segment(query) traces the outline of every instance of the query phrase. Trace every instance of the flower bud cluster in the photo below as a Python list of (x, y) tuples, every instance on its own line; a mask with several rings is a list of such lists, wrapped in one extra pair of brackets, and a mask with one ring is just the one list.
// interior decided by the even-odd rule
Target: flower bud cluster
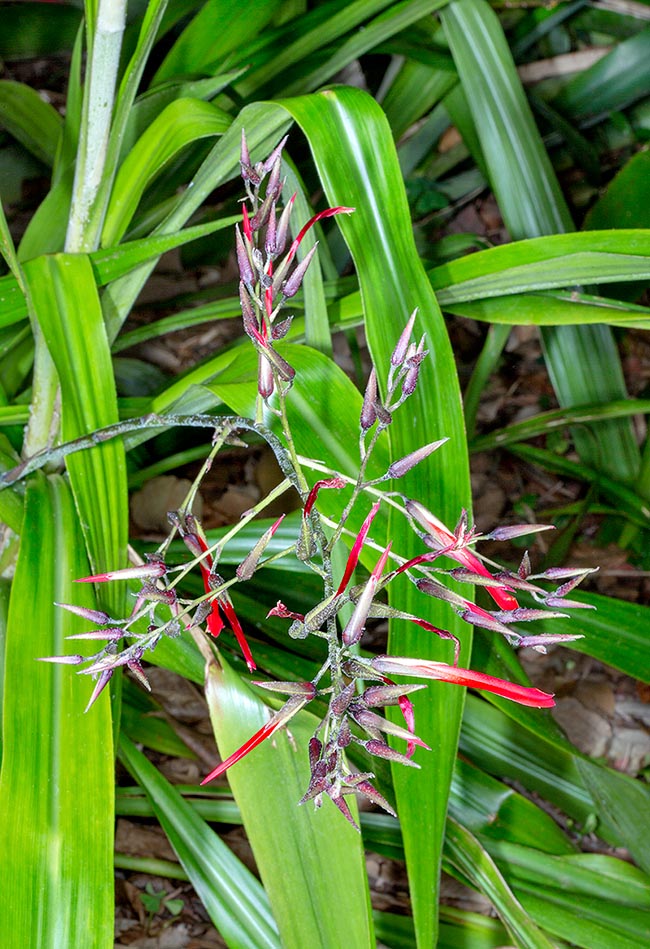
[(321, 219), (342, 213), (350, 213), (354, 209), (342, 207), (329, 208), (313, 216), (302, 228), (285, 253), (290, 230), (295, 194), (278, 215), (279, 203), (285, 181), (281, 179), (282, 153), (286, 140), (286, 136), (265, 161), (252, 164), (244, 130), (242, 130), (240, 166), (250, 208), (244, 202), (242, 229), (236, 228), (236, 254), (240, 278), (239, 294), (244, 330), (259, 352), (258, 391), (262, 398), (269, 399), (278, 383), (290, 386), (296, 373), (272, 345), (287, 335), (291, 325), (291, 317), (278, 321), (278, 315), (288, 300), (297, 294), (317, 249), (315, 244), (299, 263), (293, 260), (307, 231)]
[[(182, 630), (206, 626), (208, 633), (216, 639), (227, 626), (232, 630), (250, 671), (256, 668), (248, 642), (227, 591), (227, 585), (216, 570), (216, 558), (208, 546), (200, 525), (192, 514), (171, 512), (169, 518), (174, 530), (156, 554), (148, 555), (148, 563), (83, 578), (77, 581), (98, 583), (122, 580), (139, 580), (140, 584), (131, 614), (127, 619), (116, 620), (103, 611), (70, 604), (56, 604), (62, 608), (91, 622), (100, 628), (65, 637), (70, 640), (105, 640), (105, 645), (92, 656), (72, 655), (45, 657), (40, 661), (84, 666), (78, 674), (93, 676), (97, 681), (85, 711), (93, 705), (117, 669), (126, 667), (146, 689), (151, 690), (141, 662), (146, 652), (153, 651), (163, 636), (176, 639)], [(237, 568), (236, 579), (241, 582), (250, 579), (260, 564), (264, 550), (282, 521), (282, 516), (266, 531)], [(199, 567), (206, 595), (195, 600), (182, 599), (177, 592), (177, 581), (195, 565)], [(163, 552), (176, 532), (195, 559), (180, 567), (167, 567)], [(161, 608), (166, 610), (168, 618), (161, 617)]]
[[(429, 747), (415, 734), (415, 708), (410, 695), (426, 687), (422, 684), (396, 684), (390, 676), (413, 677), (471, 687), (538, 709), (554, 705), (552, 695), (460, 667), (460, 641), (450, 632), (386, 602), (385, 588), (403, 573), (422, 594), (422, 611), (426, 613), (427, 595), (444, 601), (466, 622), (504, 636), (512, 644), (544, 651), (549, 643), (571, 641), (579, 636), (519, 633), (520, 623), (567, 615), (558, 611), (587, 605), (568, 596), (591, 571), (553, 568), (534, 574), (527, 553), (516, 572), (489, 567), (473, 548), (480, 540), (507, 540), (544, 529), (536, 524), (499, 527), (487, 534), (476, 533), (464, 511), (452, 531), (418, 500), (383, 491), (382, 485), (401, 478), (443, 446), (446, 439), (437, 439), (392, 462), (382, 476), (368, 480), (366, 470), (372, 452), (400, 406), (414, 393), (426, 352), (424, 338), (412, 340), (417, 311), (412, 312), (395, 346), (381, 391), (376, 370), (370, 372), (360, 416), (360, 463), (356, 480), (297, 456), (286, 412), (278, 411), (285, 445), (258, 422), (231, 418), (228, 432), (251, 428), (272, 445), (289, 483), (299, 487), (303, 508), (293, 541), (274, 558), (291, 553), (322, 579), (322, 598), (303, 614), (280, 600), (267, 614), (287, 621), (288, 636), (298, 639), (315, 636), (327, 641), (327, 659), (310, 682), (255, 681), (257, 687), (287, 696), (286, 701), (253, 736), (206, 777), (203, 784), (215, 779), (283, 727), (315, 698), (328, 707), (309, 744), (310, 782), (301, 802), (330, 800), (355, 827), (349, 796), (360, 793), (392, 815), (394, 810), (375, 785), (373, 771), (353, 772), (348, 759), (351, 752), (359, 752), (369, 764), (373, 757), (418, 768), (413, 754)], [(84, 578), (83, 582), (139, 580), (132, 614), (118, 621), (103, 611), (59, 604), (99, 628), (68, 638), (105, 641), (94, 656), (71, 655), (43, 660), (83, 666), (79, 671), (96, 679), (88, 709), (119, 668), (127, 668), (148, 689), (142, 661), (161, 639), (203, 626), (211, 643), (229, 626), (251, 674), (257, 666), (228, 591), (238, 583), (248, 582), (265, 563), (265, 553), (283, 518), (267, 528), (227, 582), (219, 573), (220, 545), (210, 545), (198, 521), (188, 511), (201, 479), (225, 438), (214, 446), (181, 511), (170, 513), (171, 533), (145, 564)], [(339, 207), (320, 212), (304, 225), (287, 249), (293, 198), (279, 212), (283, 140), (265, 161), (253, 163), (243, 134), (240, 165), (247, 195), (235, 241), (240, 278), (239, 290), (244, 329), (259, 353), (258, 392), (264, 400), (276, 391), (281, 407), (295, 372), (272, 344), (286, 334), (291, 320), (276, 320), (284, 303), (298, 291), (314, 252), (295, 265), (294, 258), (304, 234), (320, 219), (352, 209)], [(449, 662), (432, 662), (408, 656), (359, 657), (359, 647), (369, 623), (378, 618), (416, 624), (425, 636), (433, 635), (450, 642)], [(407, 560), (389, 543), (372, 540), (383, 503), (399, 509), (423, 544), (421, 552)], [(482, 585), (495, 608), (480, 607), (447, 583)], [(192, 601), (179, 594), (182, 578), (198, 566), (204, 593)], [(176, 568), (165, 561), (172, 537), (179, 536), (193, 560)], [(333, 550), (347, 533), (350, 549), (340, 578), (335, 575)], [(346, 491), (337, 520), (327, 520), (319, 508), (338, 499)], [(400, 708), (403, 725), (379, 713), (386, 707)], [(359, 529), (349, 530), (350, 516), (364, 508), (365, 517)], [(324, 474), (309, 485), (302, 464)], [(362, 557), (370, 573), (354, 579)], [(519, 604), (520, 595), (529, 596), (535, 606)]]

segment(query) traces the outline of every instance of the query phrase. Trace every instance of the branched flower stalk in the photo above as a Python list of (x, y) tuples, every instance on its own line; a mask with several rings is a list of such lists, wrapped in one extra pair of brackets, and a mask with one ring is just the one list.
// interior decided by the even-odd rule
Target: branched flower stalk
[[(287, 334), (292, 318), (279, 318), (287, 302), (298, 292), (316, 248), (296, 264), (296, 253), (305, 234), (318, 220), (354, 209), (332, 207), (312, 217), (289, 244), (293, 196), (280, 211), (283, 140), (265, 161), (253, 163), (243, 134), (240, 166), (246, 191), (241, 226), (235, 234), (243, 326), (258, 354), (256, 419), (216, 419), (211, 452), (181, 508), (170, 514), (171, 533), (145, 563), (80, 580), (85, 583), (137, 579), (141, 585), (130, 617), (117, 620), (102, 612), (68, 604), (58, 604), (98, 627), (70, 638), (105, 642), (94, 656), (49, 657), (44, 660), (82, 666), (78, 672), (95, 678), (89, 709), (117, 669), (125, 666), (148, 689), (142, 660), (165, 636), (174, 638), (189, 630), (216, 639), (226, 627), (232, 630), (251, 674), (257, 665), (229, 593), (279, 557), (295, 555), (322, 580), (323, 598), (304, 615), (279, 600), (267, 614), (286, 619), (291, 638), (314, 636), (327, 640), (327, 658), (309, 682), (254, 681), (258, 687), (288, 696), (285, 702), (245, 744), (208, 774), (203, 783), (212, 781), (282, 727), (315, 698), (327, 701), (327, 711), (309, 743), (310, 782), (300, 803), (329, 797), (350, 823), (355, 823), (345, 797), (360, 792), (393, 815), (392, 808), (372, 783), (373, 772), (357, 773), (349, 765), (347, 749), (357, 743), (370, 755), (419, 768), (413, 757), (417, 747), (428, 748), (415, 732), (414, 707), (409, 696), (426, 684), (396, 684), (393, 675), (443, 681), (491, 692), (524, 705), (541, 708), (554, 705), (553, 695), (458, 666), (459, 644), (455, 637), (422, 617), (388, 606), (382, 593), (395, 578), (404, 573), (425, 597), (441, 598), (467, 622), (504, 636), (510, 644), (545, 651), (548, 644), (576, 639), (579, 635), (521, 634), (518, 625), (538, 619), (567, 615), (561, 610), (586, 607), (567, 596), (592, 571), (555, 568), (534, 574), (526, 552), (517, 571), (489, 568), (474, 548), (479, 540), (506, 540), (548, 528), (535, 525), (501, 527), (479, 535), (463, 513), (452, 531), (418, 501), (387, 489), (444, 444), (444, 437), (392, 462), (381, 477), (368, 477), (369, 463), (377, 444), (396, 413), (416, 389), (420, 367), (427, 354), (424, 338), (412, 340), (418, 312), (412, 313), (394, 347), (381, 397), (376, 367), (369, 376), (360, 416), (359, 465), (356, 480), (332, 471), (312, 484), (306, 472), (317, 465), (298, 457), (286, 410), (295, 371), (273, 345)], [(210, 544), (192, 510), (194, 496), (215, 455), (243, 429), (254, 430), (270, 443), (286, 479), (251, 510), (215, 546)], [(270, 502), (292, 486), (298, 491), (303, 507), (295, 541), (284, 551), (264, 556), (282, 518), (270, 525), (227, 582), (218, 571), (223, 547)], [(361, 657), (358, 647), (369, 620), (382, 618), (415, 623), (426, 633), (451, 641), (450, 663), (384, 655)], [(370, 533), (381, 507), (389, 504), (401, 511), (422, 542), (422, 551), (410, 559), (374, 543)], [(454, 581), (484, 586), (495, 605), (489, 610), (476, 605), (452, 589)], [(345, 488), (350, 494), (333, 522), (318, 510), (321, 491), (338, 492)], [(204, 593), (191, 601), (182, 596), (181, 580), (195, 567), (200, 571)], [(335, 579), (332, 553), (349, 536), (353, 539), (342, 578)], [(180, 566), (167, 563), (172, 538), (181, 537), (192, 558)], [(354, 584), (356, 567), (373, 549), (378, 553), (366, 581)], [(396, 725), (379, 713), (385, 706), (400, 706), (405, 725)], [(280, 439), (267, 430), (262, 420), (269, 411), (279, 419)], [(349, 531), (350, 516), (359, 512), (366, 517), (359, 531)], [(537, 605), (533, 608), (519, 606), (518, 594), (527, 593)], [(403, 754), (387, 742), (388, 735), (405, 742)], [(447, 559), (457, 564), (451, 569), (439, 565)], [(204, 416), (184, 423), (206, 424)]]

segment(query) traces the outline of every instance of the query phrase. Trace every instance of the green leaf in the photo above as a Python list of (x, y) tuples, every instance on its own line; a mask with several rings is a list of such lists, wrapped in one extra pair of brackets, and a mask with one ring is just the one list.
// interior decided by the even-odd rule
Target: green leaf
[(603, 418), (608, 418), (650, 414), (650, 400), (639, 399), (637, 400), (622, 400), (604, 405), (600, 404), (566, 409), (559, 409), (541, 413), (521, 422), (517, 422), (474, 439), (470, 443), (470, 450), (475, 451), (486, 451), (550, 433), (579, 423), (596, 421)]
[[(92, 267), (86, 255), (62, 255), (38, 258), (26, 264), (24, 270), (32, 297), (34, 310), (59, 376), (62, 396), (62, 433), (64, 440), (88, 433), (117, 421), (118, 415), (111, 359)], [(123, 445), (119, 440), (70, 456), (67, 466), (94, 573), (120, 566), (125, 558), (128, 519), (126, 475)], [(117, 608), (122, 595), (113, 588), (105, 594)]]
[(94, 607), (90, 587), (72, 583), (75, 577), (86, 575), (88, 566), (70, 489), (60, 476), (47, 480), (39, 474), (28, 486), (23, 536), (13, 584), (7, 628), (3, 736), (4, 752), (0, 784), (0, 808), (5, 817), (0, 826), (0, 857), (5, 873), (3, 938), (12, 946), (109, 945), (113, 937), (113, 806), (114, 778), (112, 737), (108, 695), (101, 697), (86, 716), (82, 713), (89, 697), (89, 680), (75, 676), (72, 667), (36, 662), (36, 658), (78, 652), (63, 637), (87, 628), (87, 622), (55, 607), (55, 601)]
[[(297, 804), (309, 785), (308, 743), (318, 724), (313, 715), (302, 713), (292, 719), (288, 726), (292, 737), (283, 728), (228, 771), (228, 778), (243, 817), (259, 870), (279, 926), (283, 945), (288, 949), (350, 945), (361, 948), (374, 946), (367, 880), (360, 837), (327, 799), (321, 810), (315, 810), (311, 802), (300, 808)], [(239, 676), (220, 657), (220, 662), (209, 663), (205, 689), (213, 725), (222, 758), (226, 758), (268, 721), (268, 709), (242, 682)], [(336, 910), (332, 910), (332, 895), (336, 893)]]
[(623, 109), (642, 96), (646, 96), (650, 79), (650, 26), (616, 46), (613, 50), (594, 64), (571, 79), (564, 88), (552, 101), (554, 107), (575, 119), (607, 114), (612, 111)]
[[(294, 95), (314, 90), (333, 78), (343, 69), (358, 58), (425, 17), (446, 4), (449, 0), (402, 0), (402, 2), (390, 4), (389, 8), (367, 23), (339, 45), (333, 55), (328, 56), (324, 63), (309, 73), (305, 78), (301, 77), (283, 89), (284, 95)], [(340, 15), (332, 17), (331, 22), (338, 27), (343, 17)], [(342, 15), (349, 14), (354, 6), (362, 6), (351, 2)], [(374, 7), (382, 7), (385, 3), (373, 3)]]
[[(399, 481), (399, 490), (435, 509), (437, 516), (453, 524), (470, 499), (465, 438), (456, 370), (443, 321), (413, 242), (408, 206), (390, 128), (378, 105), (366, 95), (352, 88), (337, 88), (311, 97), (285, 102), (307, 136), (330, 204), (356, 206), (356, 213), (337, 221), (352, 253), (359, 278), (368, 340), (381, 385), (387, 371), (392, 351), (413, 308), (420, 307), (416, 334), (426, 333), (427, 346), (436, 356), (423, 362), (419, 385), (407, 406), (408, 426), (398, 416), (390, 430), (391, 458), (397, 459), (435, 438), (449, 435), (450, 443)], [(445, 815), (463, 700), (462, 690), (436, 683), (416, 708), (418, 734), (435, 750), (421, 762), (422, 770), (395, 767), (393, 775), (404, 838), (418, 944), (429, 947), (435, 943), (437, 886)], [(422, 599), (411, 583), (394, 590), (401, 609), (414, 612), (462, 637), (464, 658), (468, 655), (470, 631), (436, 603)], [(449, 646), (432, 637), (426, 640), (408, 624), (395, 622), (390, 631), (389, 650), (392, 654), (449, 659)], [(415, 536), (403, 519), (391, 519), (389, 535), (404, 557), (419, 549)]]
[[(650, 621), (650, 607), (637, 603), (631, 603), (611, 597), (590, 593), (579, 593), (571, 597), (591, 605), (595, 609), (580, 611), (579, 626), (584, 638), (571, 643), (571, 648), (591, 656), (617, 669), (634, 678), (650, 684), (650, 652), (646, 630)], [(577, 619), (575, 615), (569, 619), (559, 618), (552, 621), (553, 632), (564, 633), (575, 630)], [(546, 630), (550, 632), (550, 625), (545, 625)]]
[(554, 949), (553, 944), (543, 932), (536, 925), (517, 900), (486, 850), (472, 834), (453, 820), (449, 820), (447, 825), (446, 852), (449, 861), (485, 895), (491, 900), (505, 926), (523, 949)]
[(642, 497), (634, 490), (623, 485), (617, 480), (608, 477), (597, 470), (548, 450), (522, 444), (511, 445), (508, 451), (531, 464), (575, 480), (595, 485), (603, 496), (611, 500), (621, 514), (625, 516), (633, 523), (646, 528), (650, 522), (650, 508), (646, 499)]
[(258, 34), (271, 20), (280, 5), (279, 0), (257, 0), (254, 18), (248, 6), (217, 0), (204, 6), (185, 28), (165, 58), (153, 79), (152, 86), (178, 76), (194, 76), (213, 72), (226, 58), (227, 54), (238, 50), (245, 42)]
[(119, 758), (145, 790), (157, 817), (212, 921), (229, 946), (238, 949), (279, 949), (280, 942), (265, 892), (259, 882), (182, 797), (179, 793), (126, 737), (120, 739)]
[(3, 28), (0, 34), (0, 55), (3, 60), (10, 61), (42, 57), (49, 57), (56, 53), (67, 51), (72, 47), (81, 19), (81, 11), (69, 5), (55, 5), (46, 7), (40, 2), (25, 2), (17, 6), (7, 5), (3, 7)]
[(585, 229), (594, 230), (610, 228), (650, 228), (650, 151), (642, 150), (632, 157), (610, 182), (605, 192), (593, 206), (587, 215), (584, 225)]
[[(572, 221), (529, 107), (501, 26), (496, 15), (485, 0), (455, 0), (441, 15), (473, 119), (490, 179), (503, 218), (512, 238), (517, 239), (573, 229)], [(626, 390), (616, 347), (610, 330), (605, 326), (547, 328), (542, 331), (546, 364), (560, 404), (565, 406), (626, 397)], [(574, 431), (574, 440), (581, 458), (586, 463), (603, 469), (610, 477), (629, 482), (634, 480), (640, 465), (640, 456), (631, 425), (627, 420), (608, 421), (592, 431)]]
[(645, 278), (650, 272), (650, 230), (621, 229), (548, 236), (515, 242), (475, 253), (444, 264), (429, 272), (431, 282), (441, 304), (474, 300), (598, 281), (604, 283)]
[(34, 89), (22, 83), (2, 79), (0, 83), (0, 124), (37, 158), (51, 167), (54, 161), (62, 128), (62, 119), (54, 107), (42, 99)]
[(231, 119), (213, 104), (196, 99), (177, 99), (166, 107), (132, 147), (117, 173), (102, 232), (102, 246), (117, 244), (125, 232), (143, 193), (168, 162), (184, 148), (204, 138), (222, 134), (230, 125)]
[[(578, 325), (585, 323), (605, 323), (615, 326), (643, 329), (650, 329), (650, 312), (648, 308), (602, 297), (566, 291), (562, 292), (547, 292), (527, 293), (463, 302), (443, 304), (444, 311), (460, 316), (502, 326), (513, 325), (533, 325), (544, 326)], [(566, 408), (568, 413), (573, 409)]]

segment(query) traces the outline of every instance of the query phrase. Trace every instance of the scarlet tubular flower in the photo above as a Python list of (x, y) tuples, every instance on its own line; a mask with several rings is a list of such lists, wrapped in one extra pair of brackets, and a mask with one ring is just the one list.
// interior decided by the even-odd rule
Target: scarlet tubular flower
[[(485, 577), (493, 578), (476, 554), (466, 548), (454, 547), (456, 540), (452, 532), (419, 502), (407, 500), (405, 504), (407, 510), (428, 532), (430, 538), (444, 550), (445, 555), (455, 560), (475, 573)], [(505, 585), (491, 585), (487, 587), (488, 593), (503, 610), (510, 610), (518, 608), (518, 602)]]
[(372, 602), (385, 565), (390, 552), (390, 542), (378, 560), (358, 600), (353, 614), (342, 634), (342, 640), (345, 646), (353, 645), (361, 638)]
[[(226, 595), (213, 599), (211, 611), (207, 618), (208, 629), (213, 637), (217, 638), (225, 626), (220, 610), (224, 613), (239, 644), (248, 667), (251, 672), (255, 670), (256, 666), (242, 628), (231, 602)], [(200, 563), (205, 592), (210, 593), (212, 589), (210, 583), (211, 570), (213, 565), (212, 557), (208, 555)], [(197, 543), (202, 552), (207, 552), (208, 546), (199, 534), (186, 534), (184, 538), (186, 542), (191, 536), (191, 542)]]
[(523, 686), (482, 673), (449, 665), (445, 663), (406, 657), (378, 656), (371, 661), (371, 666), (379, 672), (423, 677), (491, 692), (526, 706), (541, 708), (554, 707), (554, 696), (536, 688)]
[(291, 245), (287, 257), (287, 264), (292, 260), (298, 248), (306, 233), (319, 221), (326, 218), (340, 214), (349, 214), (354, 212), (355, 208), (340, 206), (328, 208), (314, 215), (303, 227)]
[(380, 507), (379, 501), (374, 504), (364, 522), (357, 536), (353, 545), (347, 561), (345, 570), (337, 591), (337, 595), (341, 594), (345, 589), (359, 560), (360, 553), (372, 523)]
[(342, 477), (337, 476), (332, 478), (320, 480), (316, 482), (310, 491), (304, 506), (303, 512), (303, 516), (306, 517), (311, 513), (319, 492), (323, 488), (341, 489), (345, 487), (346, 483)]
[(238, 749), (204, 778), (200, 785), (203, 786), (213, 780), (243, 758), (251, 751), (268, 738), (284, 725), (302, 708), (311, 700), (311, 696), (293, 695), (273, 717)]

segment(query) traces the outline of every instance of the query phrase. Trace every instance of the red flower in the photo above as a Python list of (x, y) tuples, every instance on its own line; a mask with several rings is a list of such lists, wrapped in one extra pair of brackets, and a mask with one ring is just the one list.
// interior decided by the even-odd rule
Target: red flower
[(449, 665), (445, 663), (405, 657), (377, 656), (371, 662), (372, 667), (379, 672), (424, 677), (491, 692), (526, 706), (541, 708), (554, 706), (554, 696), (536, 688), (523, 686), (482, 673)]
[[(493, 577), (475, 553), (465, 547), (455, 546), (458, 542), (453, 533), (434, 515), (418, 502), (406, 500), (406, 509), (428, 532), (428, 538), (430, 546), (434, 546), (449, 557), (480, 576), (490, 578)], [(505, 584), (487, 586), (487, 591), (502, 610), (510, 610), (518, 608), (518, 602)]]
[[(211, 611), (207, 618), (208, 629), (213, 637), (217, 638), (225, 626), (220, 610), (224, 613), (239, 644), (250, 672), (255, 670), (256, 666), (242, 628), (231, 602), (226, 593), (212, 600)], [(210, 582), (211, 572), (213, 564), (212, 556), (209, 554), (200, 561), (200, 566), (205, 592), (210, 593), (212, 589)], [(197, 541), (202, 552), (206, 552), (208, 547), (203, 538), (197, 533), (193, 535), (185, 535), (185, 540), (190, 536)]]
[(313, 693), (308, 695), (293, 695), (275, 715), (238, 749), (212, 771), (206, 777), (201, 783), (202, 786), (210, 782), (240, 760), (289, 721), (297, 712), (313, 698)]

